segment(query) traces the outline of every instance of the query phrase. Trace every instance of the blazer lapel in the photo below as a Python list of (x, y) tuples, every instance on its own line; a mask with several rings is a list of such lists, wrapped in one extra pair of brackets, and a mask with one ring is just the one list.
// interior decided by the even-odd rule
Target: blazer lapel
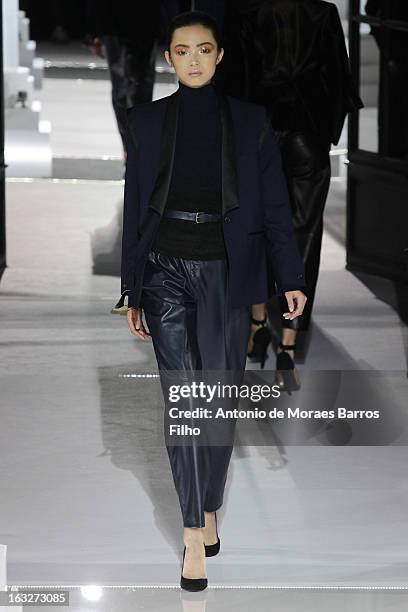
[[(169, 96), (164, 117), (161, 135), (159, 169), (150, 201), (149, 207), (162, 215), (166, 204), (173, 169), (179, 110), (179, 94), (178, 89), (173, 95)], [(223, 216), (232, 209), (239, 207), (238, 198), (238, 183), (236, 163), (236, 153), (234, 135), (234, 129), (229, 102), (226, 96), (216, 89), (218, 99), (222, 129), (222, 212)]]
[(168, 99), (164, 116), (161, 134), (159, 169), (154, 188), (148, 206), (162, 215), (167, 199), (172, 173), (174, 158), (176, 139), (179, 110), (179, 95), (177, 90)]

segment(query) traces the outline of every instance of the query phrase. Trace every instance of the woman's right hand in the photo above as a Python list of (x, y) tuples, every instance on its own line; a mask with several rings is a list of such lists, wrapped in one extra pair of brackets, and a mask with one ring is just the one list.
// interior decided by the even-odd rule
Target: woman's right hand
[(142, 309), (138, 308), (131, 308), (133, 307), (127, 309), (127, 320), (130, 331), (132, 334), (142, 339), (150, 339), (150, 333), (146, 329), (143, 323), (142, 318)]

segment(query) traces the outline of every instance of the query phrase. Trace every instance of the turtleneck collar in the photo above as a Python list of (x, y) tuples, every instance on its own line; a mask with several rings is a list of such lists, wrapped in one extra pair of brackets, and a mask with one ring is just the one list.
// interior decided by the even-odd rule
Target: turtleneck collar
[(214, 86), (212, 82), (200, 87), (193, 88), (179, 82), (179, 94), (183, 105), (194, 106), (196, 105), (201, 107), (209, 105), (213, 105), (217, 102), (217, 98)]

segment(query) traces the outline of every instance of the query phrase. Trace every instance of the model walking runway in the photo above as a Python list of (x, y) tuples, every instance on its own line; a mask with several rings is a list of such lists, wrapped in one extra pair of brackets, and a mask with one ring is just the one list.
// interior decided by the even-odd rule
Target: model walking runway
[[(170, 25), (166, 60), (176, 70), (180, 88), (172, 95), (152, 103), (136, 105), (128, 112), (127, 153), (122, 251), (122, 295), (128, 294), (128, 321), (131, 332), (142, 339), (151, 337), (162, 378), (173, 371), (193, 373), (205, 370), (233, 370), (238, 380), (244, 372), (252, 303), (266, 301), (274, 291), (285, 295), (290, 307), (284, 318), (293, 319), (302, 313), (307, 298), (301, 290), (305, 286), (304, 271), (294, 236), (287, 190), (278, 145), (269, 124), (265, 108), (227, 97), (218, 91), (212, 80), (223, 53), (216, 22), (205, 13), (192, 12), (178, 15)], [(214, 546), (219, 546), (215, 511), (221, 506), (232, 448), (231, 444), (204, 446), (187, 439), (187, 443), (166, 446), (183, 517), (185, 552), (180, 586), (189, 590), (201, 590), (207, 586), (205, 557), (214, 554)]]

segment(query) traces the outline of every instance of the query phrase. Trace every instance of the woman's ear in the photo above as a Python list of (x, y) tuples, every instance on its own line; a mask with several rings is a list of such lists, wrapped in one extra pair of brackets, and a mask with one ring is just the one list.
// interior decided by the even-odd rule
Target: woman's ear
[(170, 53), (169, 53), (167, 49), (164, 54), (165, 56), (165, 58), (169, 66), (173, 67), (173, 63), (172, 62)]
[(218, 54), (218, 56), (216, 60), (217, 65), (221, 61), (224, 54), (224, 50), (225, 49), (221, 48)]

